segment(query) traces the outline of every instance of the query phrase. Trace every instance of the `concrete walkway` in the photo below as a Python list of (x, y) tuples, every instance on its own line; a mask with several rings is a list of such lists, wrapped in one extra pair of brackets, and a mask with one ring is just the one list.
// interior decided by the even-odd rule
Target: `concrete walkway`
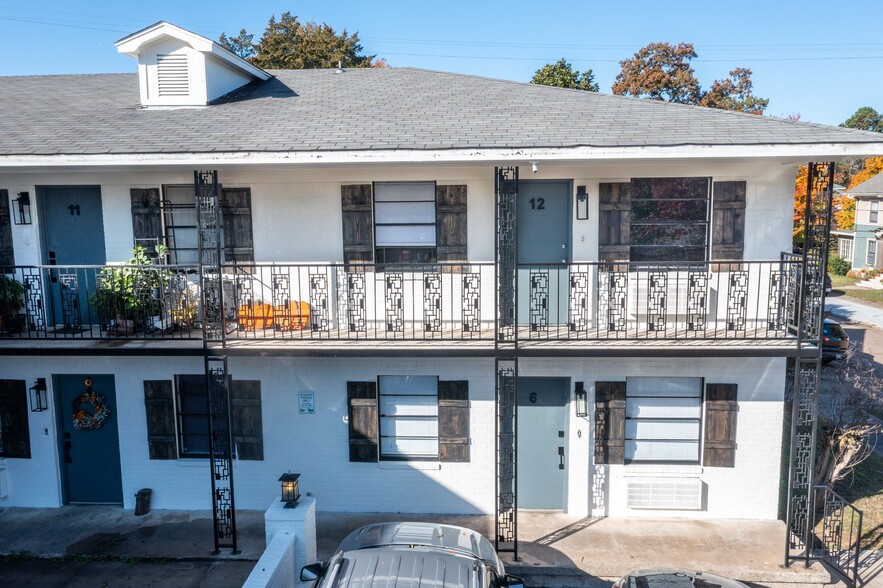
[[(784, 545), (784, 524), (774, 521), (658, 519), (584, 519), (557, 513), (519, 512), (519, 561), (514, 561), (510, 554), (501, 554), (510, 572), (531, 578), (530, 586), (609, 586), (610, 581), (633, 569), (653, 567), (684, 567), (708, 571), (766, 586), (820, 586), (830, 582), (830, 575), (822, 566), (781, 568)], [(68, 558), (63, 563), (75, 571), (80, 559), (111, 559), (92, 563), (88, 578), (100, 587), (96, 574), (112, 573), (108, 586), (138, 585), (125, 580), (149, 577), (165, 578), (155, 585), (205, 586), (234, 584), (249, 571), (264, 549), (263, 513), (251, 511), (237, 513), (240, 555), (224, 549), (218, 557), (210, 555), (213, 548), (211, 512), (155, 511), (138, 518), (129, 511), (113, 507), (69, 506), (56, 509), (30, 509), (8, 508), (0, 510), (0, 555), (19, 554), (18, 558), (0, 561), (0, 585), (26, 585), (21, 575), (36, 574), (33, 585), (87, 585), (69, 581), (50, 582), (50, 577), (67, 578), (49, 563), (41, 565), (31, 557)], [(493, 516), (450, 516), (383, 514), (318, 513), (319, 559), (328, 558), (346, 533), (368, 523), (413, 519), (467, 526), (492, 537)], [(224, 571), (224, 565), (237, 566), (239, 577)], [(143, 574), (134, 569), (144, 565)]]
[(837, 293), (827, 294), (825, 301), (825, 310), (839, 320), (843, 320), (851, 322), (857, 322), (879, 328), (883, 327), (883, 306), (865, 302), (861, 300)]

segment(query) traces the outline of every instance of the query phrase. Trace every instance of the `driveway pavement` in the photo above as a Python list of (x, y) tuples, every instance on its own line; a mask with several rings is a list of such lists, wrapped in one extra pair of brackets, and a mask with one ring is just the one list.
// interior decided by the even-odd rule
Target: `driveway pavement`
[(825, 305), (825, 309), (840, 320), (845, 320), (851, 322), (856, 322), (879, 328), (883, 328), (883, 306), (867, 303), (861, 300), (847, 296), (836, 291), (826, 296)]

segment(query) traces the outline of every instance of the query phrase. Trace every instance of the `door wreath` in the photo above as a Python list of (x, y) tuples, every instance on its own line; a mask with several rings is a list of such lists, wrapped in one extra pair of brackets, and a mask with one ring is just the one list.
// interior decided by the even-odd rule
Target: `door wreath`
[[(92, 379), (86, 379), (84, 383), (86, 384), (86, 391), (73, 401), (73, 426), (78, 430), (94, 430), (100, 428), (110, 415), (110, 410), (108, 406), (107, 401), (100, 393), (96, 392), (91, 389)], [(82, 406), (92, 404), (93, 410), (91, 413)]]

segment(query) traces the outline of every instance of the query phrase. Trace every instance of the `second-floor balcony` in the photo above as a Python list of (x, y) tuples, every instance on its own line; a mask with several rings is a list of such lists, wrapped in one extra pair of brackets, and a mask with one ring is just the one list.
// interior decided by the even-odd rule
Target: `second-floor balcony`
[(785, 255), (782, 260), (729, 262), (632, 264), (596, 262), (517, 266), (516, 277), (498, 284), (494, 263), (446, 263), (401, 266), (339, 263), (235, 264), (221, 268), (222, 301), (203, 301), (198, 268), (172, 265), (20, 266), (6, 276), (21, 285), (20, 307), (6, 310), (0, 334), (3, 339), (202, 341), (204, 304), (209, 304), (209, 316), (217, 317), (229, 346), (373, 346), (464, 346), (487, 349), (503, 346), (540, 349), (649, 345), (734, 345), (759, 343), (774, 347), (794, 347), (800, 284), (800, 259)]

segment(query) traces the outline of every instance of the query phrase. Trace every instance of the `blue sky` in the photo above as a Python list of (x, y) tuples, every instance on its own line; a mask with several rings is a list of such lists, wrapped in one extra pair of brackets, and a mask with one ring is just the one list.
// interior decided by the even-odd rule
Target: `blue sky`
[(857, 0), (841, 3), (780, 0), (754, 1), (600, 0), (528, 2), (519, 1), (351, 1), (333, 0), (286, 2), (267, 0), (220, 2), (193, 0), (138, 2), (93, 0), (17, 2), (0, 1), (0, 75), (135, 72), (135, 61), (116, 53), (113, 41), (158, 20), (166, 20), (215, 40), (221, 32), (236, 33), (242, 26), (259, 38), (270, 15), (289, 10), (305, 21), (326, 22), (339, 30), (359, 31), (366, 53), (385, 57), (391, 66), (413, 66), (528, 82), (536, 68), (563, 57), (580, 69), (593, 69), (602, 91), (609, 92), (622, 60), (652, 41), (693, 42), (700, 57), (692, 62), (703, 88), (740, 66), (752, 68), (756, 94), (771, 99), (767, 114), (777, 116), (800, 113), (802, 120), (838, 125), (863, 105), (883, 111), (883, 37), (879, 36), (880, 0)]

